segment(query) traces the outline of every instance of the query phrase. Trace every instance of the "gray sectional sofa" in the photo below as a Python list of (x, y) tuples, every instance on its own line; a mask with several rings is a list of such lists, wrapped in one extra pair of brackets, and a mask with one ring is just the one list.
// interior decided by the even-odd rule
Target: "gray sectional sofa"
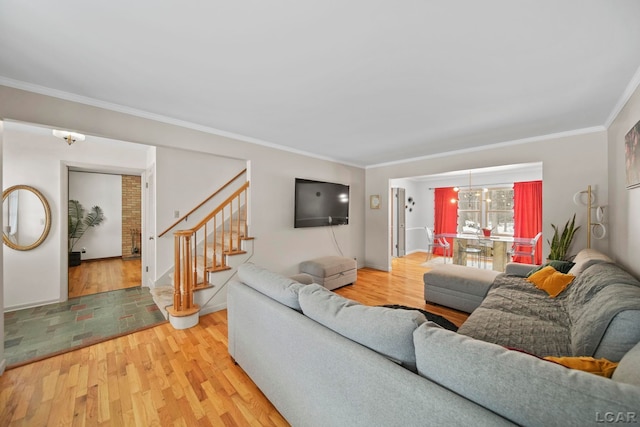
[(486, 296), (478, 308), (474, 310), (458, 332), (482, 340), (525, 351), (541, 357), (548, 356), (589, 356), (617, 362), (640, 340), (640, 282), (603, 254), (593, 249), (586, 249), (579, 252), (568, 274), (575, 275), (575, 280), (554, 299), (524, 278), (536, 265), (509, 263), (506, 272), (496, 277)]
[(238, 279), (230, 284), (228, 292), (228, 348), (231, 356), (293, 426), (395, 426), (460, 425), (489, 426), (512, 425), (551, 426), (588, 426), (623, 420), (629, 423), (640, 423), (640, 343), (624, 355), (612, 379), (569, 369), (537, 357), (440, 328), (417, 311), (365, 306), (344, 298), (317, 284), (305, 285), (252, 264), (239, 267)]

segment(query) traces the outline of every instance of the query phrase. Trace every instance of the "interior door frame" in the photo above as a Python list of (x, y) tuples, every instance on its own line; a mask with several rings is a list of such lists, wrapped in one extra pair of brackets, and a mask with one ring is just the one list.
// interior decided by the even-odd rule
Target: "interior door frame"
[(142, 232), (141, 236), (142, 258), (142, 285), (151, 288), (155, 287), (156, 265), (156, 227), (155, 214), (156, 210), (155, 187), (156, 187), (155, 162), (142, 174)]
[(406, 198), (406, 189), (399, 187), (391, 187), (392, 205), (392, 248), (391, 255), (397, 257), (402, 257), (406, 255), (406, 214), (405, 210)]
[[(68, 219), (69, 181), (69, 171), (91, 172), (118, 175), (127, 175), (140, 176), (143, 181), (147, 170), (138, 169), (122, 168), (115, 166), (109, 166), (70, 161), (61, 161), (61, 187), (60, 192), (61, 196), (60, 200), (65, 201), (60, 208), (60, 228), (64, 236), (68, 236)], [(60, 301), (67, 301), (69, 292), (68, 240), (64, 237), (61, 241), (61, 258), (60, 262), (61, 268), (61, 274)], [(144, 212), (141, 215), (141, 229), (145, 230), (145, 221)], [(144, 244), (144, 239), (142, 239), (141, 246)], [(143, 275), (145, 269), (141, 267)], [(144, 195), (144, 190), (140, 196)]]

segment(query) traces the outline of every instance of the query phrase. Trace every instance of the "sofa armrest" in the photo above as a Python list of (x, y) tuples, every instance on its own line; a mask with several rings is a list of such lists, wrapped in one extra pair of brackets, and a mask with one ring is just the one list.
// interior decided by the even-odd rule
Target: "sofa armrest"
[(513, 262), (509, 262), (506, 266), (505, 271), (506, 274), (511, 275), (522, 277), (526, 277), (529, 272), (533, 269), (539, 267), (538, 265), (518, 263)]

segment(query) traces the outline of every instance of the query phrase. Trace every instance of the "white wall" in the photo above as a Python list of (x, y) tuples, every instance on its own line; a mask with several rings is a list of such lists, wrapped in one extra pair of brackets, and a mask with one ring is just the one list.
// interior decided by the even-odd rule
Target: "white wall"
[(624, 145), (626, 133), (640, 120), (640, 88), (636, 88), (632, 96), (608, 129), (609, 167), (609, 203), (604, 214), (610, 229), (610, 254), (622, 265), (637, 277), (640, 277), (640, 264), (637, 259), (640, 252), (640, 188), (626, 190), (626, 178)]
[[(366, 193), (386, 195), (390, 180), (402, 177), (428, 175), (460, 170), (523, 163), (542, 162), (543, 190), (543, 236), (545, 240), (543, 254), (548, 253), (547, 237), (552, 235), (551, 223), (564, 224), (575, 212), (578, 224), (586, 224), (586, 210), (573, 204), (573, 195), (591, 185), (597, 193), (599, 203), (608, 204), (607, 167), (607, 134), (604, 130), (595, 132), (551, 138), (544, 140), (445, 156), (436, 156), (399, 164), (368, 168), (366, 172)], [(385, 271), (391, 269), (390, 258), (385, 249), (389, 247), (389, 203), (388, 196), (383, 196), (381, 210), (366, 210), (366, 265)], [(583, 227), (576, 235), (576, 239), (572, 253), (587, 245)], [(592, 246), (605, 252), (609, 249), (608, 239), (593, 242)]]
[(43, 194), (50, 204), (52, 217), (51, 229), (48, 237), (41, 245), (31, 251), (17, 251), (6, 247), (3, 256), (5, 265), (4, 274), (4, 308), (10, 310), (66, 300), (68, 291), (67, 272), (67, 227), (66, 208), (68, 193), (67, 165), (95, 170), (116, 167), (128, 170), (145, 170), (147, 147), (132, 144), (118, 143), (96, 137), (87, 137), (86, 141), (68, 146), (64, 141), (52, 136), (50, 129), (27, 126), (5, 121), (3, 153), (3, 188), (21, 184), (33, 186)]
[[(246, 161), (178, 149), (159, 147), (156, 151), (155, 189), (156, 195), (156, 229), (154, 233), (156, 237), (176, 221), (175, 214), (177, 210), (179, 218), (188, 212), (212, 194), (237, 174), (246, 168)], [(182, 222), (164, 236), (156, 238), (156, 266), (153, 280), (157, 280), (174, 266), (174, 242), (173, 231), (191, 228), (223, 200), (236, 190), (239, 184), (237, 183), (222, 192), (191, 217)]]
[(93, 206), (99, 206), (104, 212), (105, 220), (98, 226), (89, 228), (81, 238), (75, 244), (74, 251), (87, 250), (80, 255), (82, 260), (96, 259), (122, 256), (122, 175), (89, 172), (69, 171), (68, 193), (69, 200), (78, 200), (84, 208), (87, 214)]

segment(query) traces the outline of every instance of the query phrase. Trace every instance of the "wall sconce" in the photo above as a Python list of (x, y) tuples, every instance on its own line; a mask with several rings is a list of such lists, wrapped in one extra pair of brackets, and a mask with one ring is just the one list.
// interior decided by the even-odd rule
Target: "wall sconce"
[(85, 135), (78, 133), (62, 130), (53, 130), (52, 132), (54, 136), (62, 139), (66, 141), (68, 145), (70, 145), (77, 141), (84, 141), (85, 139)]

